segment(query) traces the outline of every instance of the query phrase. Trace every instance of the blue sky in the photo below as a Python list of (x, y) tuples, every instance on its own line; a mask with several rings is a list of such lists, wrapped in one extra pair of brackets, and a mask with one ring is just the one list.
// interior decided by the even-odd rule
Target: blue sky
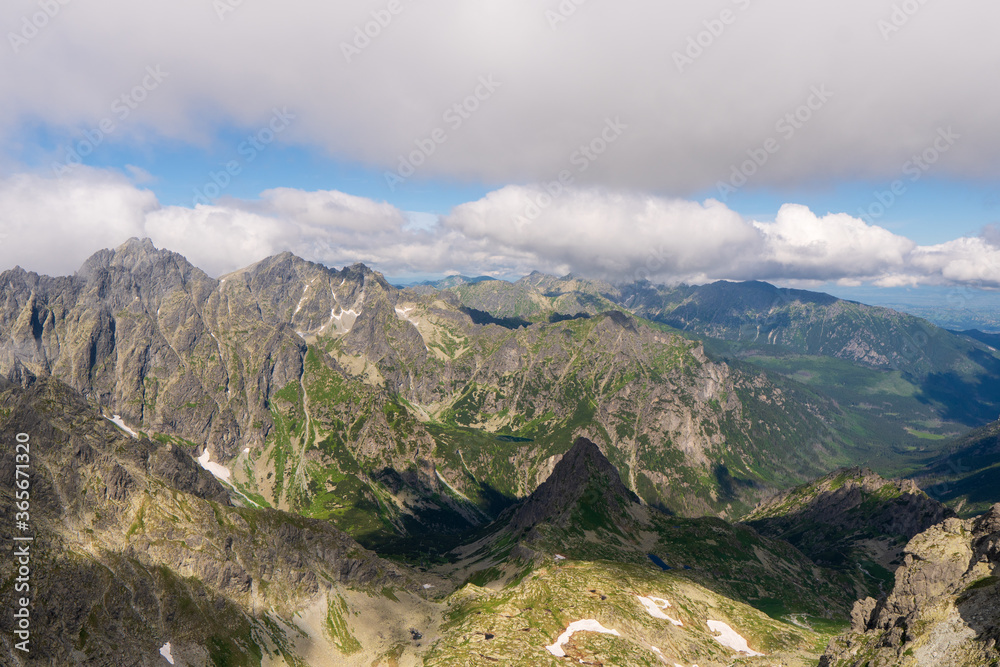
[[(961, 286), (989, 293), (1000, 284), (1000, 92), (986, 85), (1000, 66), (1000, 51), (991, 46), (1000, 7), (984, 0), (963, 5), (916, 4), (901, 15), (892, 0), (849, 0), (827, 6), (783, 0), (716, 0), (677, 7), (645, 0), (575, 3), (485, 0), (474, 7), (451, 0), (433, 5), (370, 0), (339, 6), (304, 0), (281, 6), (187, 1), (139, 8), (103, 0), (63, 5), (34, 30), (36, 2), (15, 0), (0, 9), (9, 47), (0, 56), (0, 264), (53, 273), (71, 273), (88, 254), (145, 235), (218, 275), (285, 249), (333, 266), (360, 261), (400, 278), (465, 273), (512, 277), (536, 270), (626, 280), (645, 277), (663, 282), (756, 279), (800, 287), (879, 290)], [(73, 149), (85, 153), (78, 168), (53, 170)]]
[[(873, 222), (894, 232), (904, 235), (922, 245), (944, 243), (958, 236), (975, 236), (983, 227), (1000, 222), (1000, 189), (997, 184), (929, 178), (923, 182), (913, 186), (879, 217), (871, 216)], [(771, 219), (782, 204), (788, 201), (804, 204), (817, 213), (844, 212), (860, 217), (878, 200), (876, 195), (887, 191), (892, 181), (878, 182), (845, 182), (826, 187), (803, 188), (794, 192), (756, 191), (740, 192), (729, 200), (732, 207), (749, 217), (760, 219)], [(701, 194), (705, 197), (714, 195), (711, 190)]]

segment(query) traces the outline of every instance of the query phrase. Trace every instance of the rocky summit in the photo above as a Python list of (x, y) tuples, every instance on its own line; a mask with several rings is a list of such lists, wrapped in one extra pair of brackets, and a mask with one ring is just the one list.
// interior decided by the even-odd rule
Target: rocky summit
[(639, 498), (623, 484), (617, 471), (594, 443), (583, 437), (577, 439), (571, 449), (561, 457), (548, 478), (512, 513), (507, 528), (514, 533), (527, 531), (545, 520), (561, 527), (572, 523), (572, 510), (582, 507), (592, 512), (600, 514), (601, 520), (609, 525), (621, 525), (627, 521), (629, 507), (640, 503)]
[(999, 503), (981, 517), (964, 521), (950, 518), (917, 535), (906, 545), (904, 565), (897, 571), (892, 592), (879, 599), (867, 598), (855, 603), (850, 631), (832, 641), (820, 663), (824, 667), (869, 666), (873, 667), (892, 666), (916, 667), (926, 665), (989, 666), (1000, 664), (1000, 626), (1000, 507)]
[(460, 278), (401, 288), (361, 264), (336, 270), (284, 253), (217, 278), (144, 239), (92, 256), (72, 277), (46, 277), (15, 268), (0, 274), (0, 533), (19, 553), (0, 561), (0, 657), (2, 665), (348, 667), (603, 665), (830, 665), (997, 665), (997, 553), (1000, 492), (991, 483), (998, 464), (991, 384), (1000, 353), (977, 339), (932, 329), (935, 346), (915, 355), (896, 342), (932, 326), (900, 313), (759, 283), (664, 287), (532, 274), (517, 282)]

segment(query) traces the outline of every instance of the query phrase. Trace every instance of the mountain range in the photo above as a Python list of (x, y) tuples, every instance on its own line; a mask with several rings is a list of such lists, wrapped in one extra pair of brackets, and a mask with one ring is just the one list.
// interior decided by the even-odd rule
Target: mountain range
[[(336, 271), (285, 253), (216, 279), (143, 239), (92, 256), (74, 276), (51, 278), (15, 268), (0, 275), (0, 420), (4, 435), (31, 434), (35, 599), (36, 649), (27, 659), (14, 648), (8, 618), (3, 647), (11, 664), (370, 665), (560, 664), (567, 656), (595, 664), (814, 664), (846, 665), (946, 651), (967, 662), (996, 655), (994, 624), (975, 624), (995, 600), (995, 526), (974, 516), (1000, 501), (993, 479), (1000, 395), (1000, 356), (987, 337), (949, 331), (896, 311), (760, 283), (718, 283), (697, 287), (610, 283), (534, 273), (517, 282), (460, 278), (401, 289), (361, 264)], [(909, 586), (930, 544), (968, 536), (969, 565), (940, 570), (936, 587)], [(15, 452), (3, 451), (4, 531), (14, 524)], [(15, 573), (9, 560), (0, 566), (0, 591), (7, 604)], [(945, 616), (920, 617), (925, 597)]]

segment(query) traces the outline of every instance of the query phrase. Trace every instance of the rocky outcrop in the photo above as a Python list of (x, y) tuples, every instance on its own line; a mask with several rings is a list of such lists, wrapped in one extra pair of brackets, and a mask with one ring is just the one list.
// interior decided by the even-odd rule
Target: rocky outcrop
[(205, 499), (229, 505), (229, 492), (209, 473), (204, 468), (197, 464), (189, 453), (171, 444), (152, 449), (148, 458), (148, 469), (151, 475), (163, 481), (173, 489)]
[(1000, 663), (1000, 518), (1000, 505), (995, 505), (986, 515), (965, 521), (952, 517), (914, 537), (906, 546), (904, 565), (896, 571), (894, 588), (888, 595), (877, 601), (871, 598), (859, 601), (853, 610), (851, 630), (831, 642), (821, 662), (822, 667), (915, 667), (929, 665), (956, 667), (979, 667)]
[[(31, 626), (36, 629), (27, 660), (11, 646), (15, 621), (9, 613), (0, 618), (0, 663), (13, 665), (34, 664), (152, 665), (166, 640), (189, 665), (245, 663), (267, 646), (280, 646), (292, 657), (296, 649), (272, 626), (276, 618), (291, 626), (294, 613), (324, 597), (336, 597), (349, 587), (379, 592), (385, 585), (416, 592), (417, 586), (397, 567), (379, 559), (328, 523), (255, 507), (234, 507), (225, 488), (181, 447), (126, 435), (85, 401), (75, 390), (56, 380), (43, 378), (16, 385), (6, 380), (0, 383), (0, 431), (11, 444), (17, 432), (29, 435), (30, 520), (23, 534), (30, 534)], [(0, 451), (0, 537), (9, 545), (15, 525), (16, 466), (23, 463), (11, 445)], [(17, 561), (7, 557), (0, 562), (0, 605), (15, 608)]]

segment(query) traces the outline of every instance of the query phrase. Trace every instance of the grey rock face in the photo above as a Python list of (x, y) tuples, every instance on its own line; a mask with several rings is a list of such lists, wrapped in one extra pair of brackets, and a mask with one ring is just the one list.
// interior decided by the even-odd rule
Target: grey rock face
[(97, 252), (74, 277), (47, 278), (18, 269), (0, 274), (0, 374), (10, 376), (22, 367), (37, 375), (52, 375), (146, 430), (176, 435), (199, 444), (209, 444), (223, 461), (233, 454), (238, 443), (261, 444), (271, 426), (267, 403), (273, 392), (301, 375), (305, 346), (281, 311), (292, 297), (281, 291), (280, 273), (300, 271), (322, 274), (333, 280), (328, 269), (285, 257), (274, 258), (274, 266), (260, 264), (227, 280), (214, 280), (179, 255), (154, 248), (148, 240), (133, 239), (116, 249)]
[(190, 455), (179, 448), (169, 444), (164, 447), (158, 447), (150, 453), (148, 470), (153, 476), (164, 481), (170, 487), (195, 496), (227, 505), (231, 504), (229, 498), (229, 492), (210, 474), (194, 461)]
[(824, 667), (940, 665), (978, 667), (997, 663), (1000, 659), (997, 643), (1000, 638), (1000, 532), (1000, 505), (996, 505), (985, 516), (965, 521), (952, 517), (915, 536), (905, 547), (905, 564), (897, 571), (893, 591), (877, 602), (869, 598), (858, 603), (852, 612), (852, 630), (831, 642), (821, 662)]
[[(22, 432), (30, 434), (32, 624), (37, 629), (27, 663), (11, 644), (13, 618), (9, 613), (0, 618), (0, 664), (93, 665), (148, 664), (168, 639), (191, 665), (217, 664), (223, 652), (242, 661), (250, 658), (268, 635), (266, 614), (287, 618), (302, 605), (324, 593), (335, 596), (342, 586), (380, 590), (384, 586), (417, 589), (398, 568), (375, 557), (325, 522), (301, 518), (270, 509), (233, 507), (223, 486), (179, 447), (126, 436), (67, 385), (53, 379), (37, 379), (26, 387), (0, 382), (0, 431), (5, 437)], [(5, 446), (0, 455), (0, 537), (9, 544), (14, 523), (15, 452)], [(9, 557), (0, 561), (0, 605), (14, 609), (16, 562)]]

